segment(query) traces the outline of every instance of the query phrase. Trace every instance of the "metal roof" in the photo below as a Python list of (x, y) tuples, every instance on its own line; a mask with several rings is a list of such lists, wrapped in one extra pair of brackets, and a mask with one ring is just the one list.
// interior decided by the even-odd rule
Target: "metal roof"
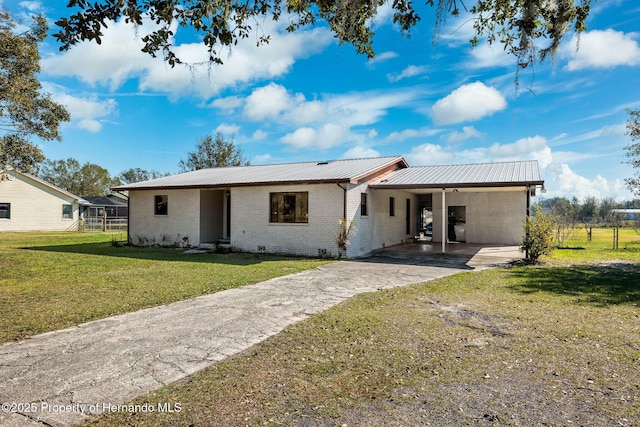
[(397, 163), (402, 167), (408, 166), (405, 160), (400, 156), (387, 157), (309, 162), (217, 168), (204, 169), (117, 187), (113, 190), (127, 190), (165, 188), (225, 187), (230, 186), (269, 184), (280, 183), (329, 182), (347, 182), (355, 180)]
[(510, 185), (543, 184), (537, 160), (532, 161), (519, 161), (492, 163), (449, 165), (412, 167), (396, 171), (385, 177), (371, 184), (371, 187), (382, 188), (419, 188), (463, 187), (502, 186)]

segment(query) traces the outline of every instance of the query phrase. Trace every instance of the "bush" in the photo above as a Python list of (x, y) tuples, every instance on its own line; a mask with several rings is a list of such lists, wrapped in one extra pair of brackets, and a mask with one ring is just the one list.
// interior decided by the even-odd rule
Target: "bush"
[(556, 221), (554, 215), (537, 212), (534, 216), (526, 218), (523, 228), (525, 233), (520, 249), (526, 253), (526, 260), (531, 263), (537, 263), (542, 255), (550, 255), (554, 248), (553, 243), (556, 226)]

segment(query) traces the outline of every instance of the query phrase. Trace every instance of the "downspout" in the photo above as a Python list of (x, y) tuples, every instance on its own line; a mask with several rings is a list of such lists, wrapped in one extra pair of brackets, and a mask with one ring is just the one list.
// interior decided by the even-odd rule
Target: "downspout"
[(442, 188), (442, 215), (441, 213), (442, 225), (441, 229), (442, 231), (442, 236), (441, 253), (445, 255), (446, 249), (446, 243), (447, 237), (446, 233), (447, 229), (447, 222), (446, 207), (445, 188)]
[(343, 218), (346, 222), (347, 216), (347, 187), (342, 187), (338, 181), (337, 186), (340, 187), (343, 191), (344, 195), (343, 196)]

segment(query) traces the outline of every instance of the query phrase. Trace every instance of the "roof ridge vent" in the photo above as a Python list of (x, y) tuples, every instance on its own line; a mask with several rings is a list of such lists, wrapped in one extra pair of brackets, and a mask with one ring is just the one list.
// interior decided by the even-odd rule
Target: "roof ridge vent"
[(329, 161), (320, 161), (316, 164), (319, 165), (328, 165), (329, 163)]

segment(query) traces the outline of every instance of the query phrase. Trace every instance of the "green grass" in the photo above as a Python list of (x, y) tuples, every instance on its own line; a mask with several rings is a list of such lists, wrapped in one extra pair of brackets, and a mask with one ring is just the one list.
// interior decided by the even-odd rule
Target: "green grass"
[(212, 366), (189, 378), (137, 399), (135, 403), (180, 403), (181, 413), (113, 413), (88, 422), (99, 426), (258, 425), (435, 425), (440, 426), (481, 425), (614, 425), (631, 426), (640, 424), (640, 265), (638, 253), (614, 252), (595, 242), (567, 257), (565, 250), (538, 266), (520, 266), (459, 274), (423, 284), (360, 295), (292, 327), (241, 355)]
[(570, 238), (565, 241), (562, 248), (557, 249), (552, 258), (556, 261), (588, 263), (599, 262), (603, 260), (616, 259), (628, 261), (632, 261), (640, 259), (640, 235), (634, 230), (630, 228), (619, 228), (619, 235), (618, 250), (614, 250), (613, 229), (609, 228), (593, 228), (592, 241), (587, 240), (587, 234), (584, 228), (579, 228), (574, 230)]
[(315, 267), (328, 261), (242, 254), (213, 254), (189, 255), (172, 248), (113, 247), (111, 243), (112, 235), (72, 233), (0, 233), (0, 342), (22, 339), (38, 333), (64, 328), (104, 317), (177, 301), (265, 280)]
[[(640, 373), (637, 368), (640, 361), (640, 319), (637, 301), (607, 305), (586, 298), (568, 284), (564, 291), (538, 289), (538, 268), (518, 268), (466, 273), (406, 288), (361, 295), (291, 328), (241, 356), (219, 363), (184, 381), (138, 399), (136, 403), (180, 402), (181, 414), (116, 414), (98, 419), (95, 425), (429, 425), (477, 425), (486, 420), (498, 420), (497, 425), (631, 425), (640, 418)], [(638, 280), (627, 284), (627, 291), (638, 293)], [(620, 283), (629, 278), (624, 273)]]

